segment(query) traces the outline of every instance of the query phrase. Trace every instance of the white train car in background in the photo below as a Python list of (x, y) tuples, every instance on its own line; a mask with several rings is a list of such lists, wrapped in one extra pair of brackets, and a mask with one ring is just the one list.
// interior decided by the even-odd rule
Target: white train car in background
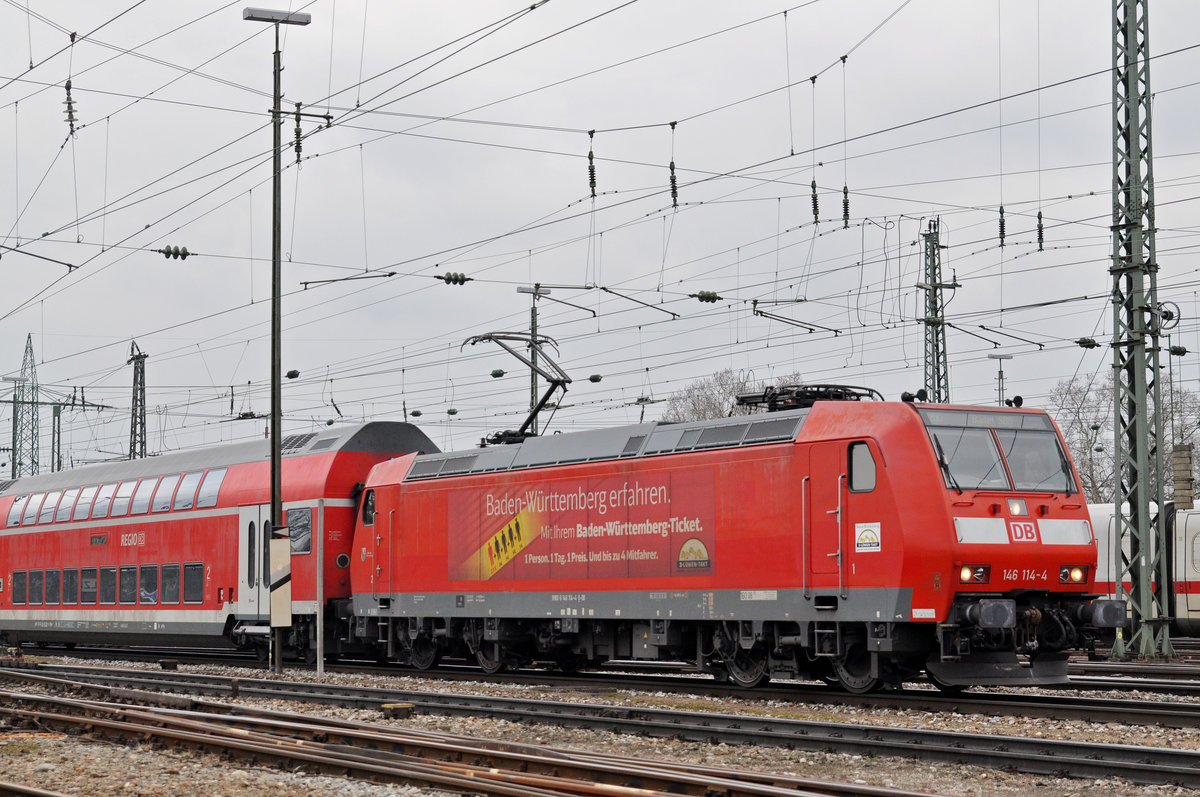
[[(1167, 586), (1167, 611), (1173, 619), (1171, 634), (1182, 636), (1200, 636), (1200, 508), (1176, 511), (1172, 502), (1165, 504), (1167, 536), (1171, 542), (1167, 552), (1167, 563), (1170, 580)], [(1096, 587), (1108, 596), (1115, 596), (1119, 558), (1114, 555), (1116, 532), (1114, 504), (1089, 504), (1097, 550)], [(1128, 556), (1127, 540), (1123, 548)], [(1127, 579), (1124, 588), (1129, 589), (1130, 585)]]

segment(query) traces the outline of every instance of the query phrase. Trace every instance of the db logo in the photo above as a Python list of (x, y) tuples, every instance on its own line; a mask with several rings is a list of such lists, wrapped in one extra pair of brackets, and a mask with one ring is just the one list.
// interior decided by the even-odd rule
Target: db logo
[(1012, 542), (1038, 542), (1038, 537), (1035, 523), (1026, 521), (1014, 521), (1009, 524), (1010, 535)]

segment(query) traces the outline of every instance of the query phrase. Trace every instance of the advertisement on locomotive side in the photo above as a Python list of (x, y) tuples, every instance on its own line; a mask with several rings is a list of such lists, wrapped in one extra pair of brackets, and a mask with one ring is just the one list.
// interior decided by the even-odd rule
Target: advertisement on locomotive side
[(669, 473), (521, 483), (461, 491), (449, 501), (449, 527), (464, 531), (451, 542), (449, 578), (459, 580), (618, 578), (711, 575), (715, 566), (715, 514), (714, 475), (709, 471), (686, 471)]

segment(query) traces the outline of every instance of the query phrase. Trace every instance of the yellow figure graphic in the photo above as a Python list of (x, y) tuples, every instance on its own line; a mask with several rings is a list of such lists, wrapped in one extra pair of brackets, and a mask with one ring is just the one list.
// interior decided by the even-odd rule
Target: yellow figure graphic
[(523, 510), (505, 521), (488, 537), (480, 548), (461, 562), (453, 577), (464, 580), (488, 580), (514, 559), (531, 543), (537, 539), (537, 514)]

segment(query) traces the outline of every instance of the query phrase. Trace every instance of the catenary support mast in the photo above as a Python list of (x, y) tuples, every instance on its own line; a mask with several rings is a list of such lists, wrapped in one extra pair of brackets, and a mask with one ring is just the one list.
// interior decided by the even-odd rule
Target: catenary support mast
[(1113, 347), (1115, 430), (1114, 465), (1116, 536), (1113, 556), (1119, 556), (1116, 592), (1127, 599), (1131, 613), (1131, 638), (1127, 647), (1119, 636), (1113, 648), (1113, 658), (1172, 656), (1166, 598), (1168, 544), (1162, 507), (1162, 432), (1158, 358), (1160, 322), (1157, 296), (1148, 31), (1148, 0), (1113, 0), (1113, 190), (1112, 257)]

